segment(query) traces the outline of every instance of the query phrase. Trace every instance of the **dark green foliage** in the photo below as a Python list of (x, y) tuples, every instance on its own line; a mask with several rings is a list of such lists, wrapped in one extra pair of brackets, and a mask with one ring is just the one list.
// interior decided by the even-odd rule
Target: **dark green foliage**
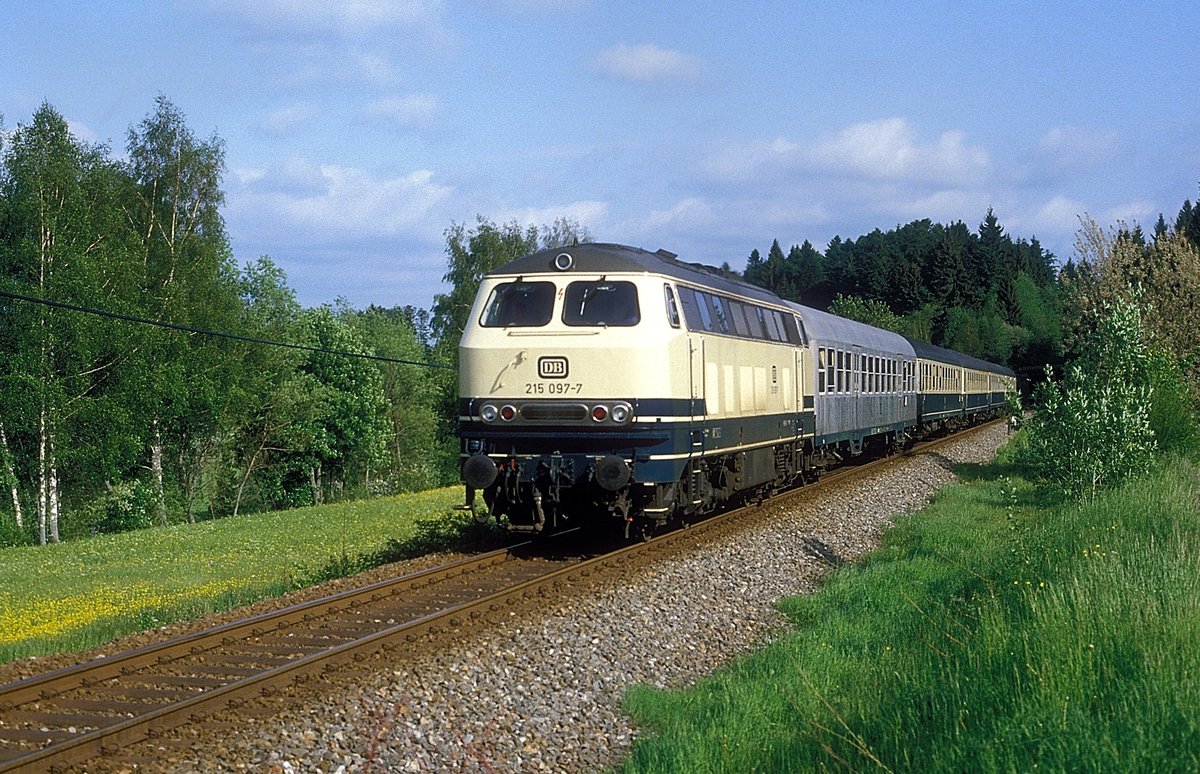
[[(990, 208), (976, 233), (960, 221), (944, 226), (924, 218), (885, 232), (878, 229), (855, 240), (832, 239), (823, 255), (806, 242), (781, 258), (777, 240), (765, 259), (755, 249), (747, 263), (745, 279), (803, 304), (832, 310), (835, 298), (855, 298), (862, 309), (843, 308), (853, 318), (868, 321), (878, 319), (910, 336), (1015, 367), (1019, 371), (1038, 372), (1044, 364), (1059, 365), (1062, 355), (1059, 293), (1053, 255), (1045, 251), (1037, 239), (1014, 239), (1006, 233)], [(897, 325), (889, 316), (866, 313), (867, 307), (886, 310), (902, 319)]]

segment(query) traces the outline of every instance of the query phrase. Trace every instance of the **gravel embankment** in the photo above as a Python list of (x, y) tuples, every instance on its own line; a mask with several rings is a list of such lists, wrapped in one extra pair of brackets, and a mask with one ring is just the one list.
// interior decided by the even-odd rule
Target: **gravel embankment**
[(897, 514), (919, 510), (939, 488), (953, 480), (950, 463), (989, 461), (1008, 433), (999, 425), (900, 464), (868, 481), (841, 485), (786, 511), (764, 505), (762, 523), (738, 536), (650, 566), (620, 584), (568, 595), (540, 613), (516, 615), (484, 634), (471, 636), (439, 652), (391, 666), (364, 682), (344, 686), (319, 701), (294, 703), (282, 716), (250, 721), (218, 740), (198, 740), (192, 751), (163, 764), (168, 771), (375, 772), (404, 771), (597, 771), (619, 764), (637, 732), (619, 709), (624, 690), (636, 683), (681, 687), (771, 639), (785, 624), (773, 605), (780, 597), (813, 591), (832, 565), (859, 558), (876, 546), (881, 532)]

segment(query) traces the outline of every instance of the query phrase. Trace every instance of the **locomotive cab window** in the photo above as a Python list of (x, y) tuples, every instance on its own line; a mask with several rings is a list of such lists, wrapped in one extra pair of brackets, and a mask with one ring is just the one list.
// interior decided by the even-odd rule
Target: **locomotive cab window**
[(664, 293), (668, 322), (672, 328), (680, 328), (681, 324), (679, 311), (674, 294), (670, 285), (664, 285)]
[(546, 325), (552, 317), (555, 292), (555, 285), (550, 282), (529, 282), (518, 281), (499, 284), (493, 290), (485, 307), (481, 323), (485, 327), (536, 327)]
[(579, 281), (570, 283), (566, 288), (562, 321), (569, 326), (636, 326), (640, 321), (640, 311), (636, 286), (632, 282), (620, 281), (607, 281), (602, 279), (595, 281)]

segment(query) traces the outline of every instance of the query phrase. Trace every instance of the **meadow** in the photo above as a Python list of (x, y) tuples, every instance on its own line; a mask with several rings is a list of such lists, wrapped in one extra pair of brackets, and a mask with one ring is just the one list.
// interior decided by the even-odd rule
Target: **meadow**
[(644, 731), (622, 772), (918, 771), (1200, 771), (1200, 534), (1196, 466), (1182, 461), (1162, 463), (1151, 475), (1079, 505), (1029, 484), (1002, 454), (994, 464), (959, 468), (963, 483), (944, 489), (924, 512), (903, 518), (885, 536), (883, 546), (858, 565), (842, 568), (817, 594), (780, 603), (795, 627), (777, 642), (681, 692), (639, 687), (626, 694), (627, 707)]
[(58, 544), (0, 549), (0, 663), (20, 657), (81, 650), (101, 644), (116, 637), (275, 596), (306, 585), (430, 551), (455, 547), (471, 529), (470, 518), (452, 507), (462, 502), (461, 486), (370, 500), (229, 518), (93, 537)]

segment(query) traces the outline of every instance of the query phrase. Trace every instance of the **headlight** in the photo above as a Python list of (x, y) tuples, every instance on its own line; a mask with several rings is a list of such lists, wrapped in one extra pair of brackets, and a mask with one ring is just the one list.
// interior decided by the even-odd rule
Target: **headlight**
[(619, 424), (623, 424), (629, 420), (632, 414), (632, 407), (627, 404), (620, 403), (613, 406), (611, 412), (612, 421)]
[(490, 423), (495, 421), (499, 413), (497, 407), (492, 404), (484, 404), (480, 410), (480, 417), (486, 422)]

